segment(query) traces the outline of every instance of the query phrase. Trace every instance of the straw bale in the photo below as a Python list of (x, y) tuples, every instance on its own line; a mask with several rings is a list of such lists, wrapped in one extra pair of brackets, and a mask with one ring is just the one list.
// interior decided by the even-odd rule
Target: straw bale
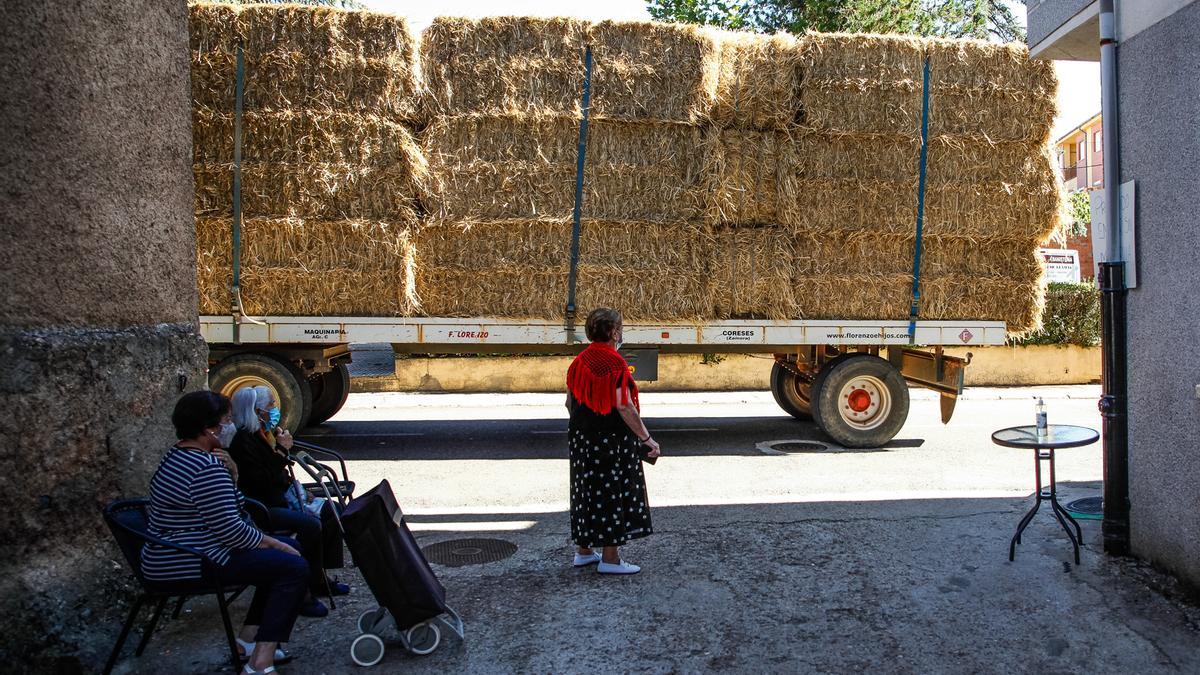
[(958, 39), (928, 39), (925, 43), (925, 53), (930, 61), (931, 89), (936, 90), (943, 87), (962, 87), (996, 91), (1016, 91), (1022, 96), (1052, 98), (1056, 95), (1057, 83), (1052, 61), (1030, 58), (1027, 47), (1021, 43), (1007, 43), (1001, 44), (980, 40)]
[[(1007, 276), (995, 277), (948, 275), (942, 277), (923, 279), (921, 286), (920, 316), (921, 320), (980, 320), (1007, 321), (1009, 333), (1019, 333), (1031, 330), (1039, 324), (1043, 302), (1043, 296), (1040, 280), (1015, 280)], [(806, 277), (801, 275), (795, 279), (795, 292), (802, 316), (812, 319), (906, 319), (910, 313), (912, 274), (844, 274)]]
[(909, 82), (918, 89), (923, 78), (924, 42), (921, 38), (898, 35), (885, 35), (850, 33), (824, 33), (810, 32), (801, 37), (802, 63), (804, 70), (804, 85), (825, 86), (829, 83), (848, 81), (891, 83)]
[[(797, 274), (809, 276), (852, 274), (911, 274), (915, 249), (915, 232), (900, 233), (859, 230), (832, 234), (800, 233), (795, 240), (794, 268)], [(991, 236), (926, 235), (922, 239), (921, 273), (923, 278), (935, 278), (951, 274), (987, 277), (1007, 276), (1014, 279), (1035, 279), (1042, 273), (1037, 250), (1042, 243), (1037, 240)]]
[(473, 19), (437, 17), (422, 36), (422, 66), (433, 109), (443, 115), (483, 114), (492, 115), (580, 115), (585, 44), (593, 44), (592, 113), (595, 118), (695, 122), (707, 115), (715, 86), (715, 45), (705, 30), (692, 26), (644, 23), (603, 22), (595, 25), (567, 18), (495, 17)]
[(710, 224), (736, 224), (740, 225), (777, 224), (783, 221), (779, 210), (781, 185), (785, 181), (781, 173), (788, 165), (784, 161), (794, 151), (792, 142), (785, 133), (713, 128), (707, 132), (709, 148), (706, 152), (709, 164), (705, 171), (708, 181), (706, 219)]
[(717, 84), (718, 57), (715, 40), (709, 31), (694, 25), (651, 22), (603, 21), (589, 27), (588, 38), (593, 47), (592, 105), (597, 118), (670, 121), (696, 123), (706, 120), (711, 110)]
[(190, 6), (192, 57), (192, 93), (195, 104), (232, 112), (235, 100), (236, 44), (242, 42), (245, 62), (244, 107), (248, 110), (275, 109), (314, 109), (344, 111), (374, 111), (417, 121), (421, 114), (420, 94), (415, 69), (415, 44), (402, 18), (389, 15), (307, 6), (248, 6), (236, 11), (224, 6), (200, 4)]
[(918, 38), (861, 34), (834, 34), (808, 33), (801, 40), (803, 79), (800, 97), (804, 127), (827, 131), (919, 134), (922, 108), (921, 88), (924, 59), (922, 41)]
[[(366, 221), (324, 221), (293, 219), (250, 218), (242, 222), (241, 284), (245, 311), (253, 315), (311, 316), (334, 315), (397, 316), (411, 315), (415, 307), (414, 256), (409, 223), (398, 224)], [(232, 273), (230, 220), (222, 218), (196, 218), (200, 313), (228, 314)]]
[[(781, 154), (781, 160), (789, 164), (791, 173), (806, 178), (847, 178), (892, 180), (918, 177), (920, 158), (920, 135), (825, 133), (796, 133), (791, 136), (791, 142), (781, 145), (787, 154)], [(1017, 181), (1033, 172), (1041, 172), (1042, 145), (1023, 142), (989, 142), (975, 138), (950, 135), (931, 135), (928, 140), (927, 179), (934, 181), (955, 181), (964, 182), (998, 180)]]
[(801, 65), (801, 48), (797, 39), (785, 33), (768, 36), (759, 33), (715, 32), (719, 52), (717, 81), (711, 118), (719, 126), (763, 130), (785, 130), (800, 121)]
[(780, 227), (721, 227), (716, 230), (717, 244), (713, 262), (714, 307), (715, 317), (719, 319), (745, 318), (785, 320), (796, 317), (798, 309), (794, 295), (792, 280), (795, 273), (795, 237), (789, 229)]
[(1056, 110), (1056, 100), (1052, 97), (1032, 96), (1013, 90), (995, 92), (990, 90), (959, 87), (931, 87), (929, 128), (931, 133), (964, 135), (992, 141), (1021, 141), (1039, 144), (1048, 142)]
[[(408, 169), (415, 183), (425, 184), (429, 181), (427, 164), (412, 132), (404, 125), (379, 115), (299, 110), (247, 111), (242, 118), (242, 159), (246, 162), (264, 162), (289, 164), (340, 163), (367, 166), (399, 165)], [(233, 161), (234, 115), (201, 107), (193, 110), (194, 162), (229, 164)]]
[[(566, 302), (571, 226), (534, 222), (521, 224), (481, 224), (466, 228), (448, 225), (425, 227), (417, 235), (417, 290), (423, 311), (430, 316), (494, 316), (498, 311), (511, 318), (562, 319)], [(580, 316), (597, 306), (613, 306), (622, 310), (627, 318), (657, 320), (710, 317), (712, 312), (712, 287), (708, 272), (712, 243), (711, 231), (701, 226), (636, 226), (607, 223), (586, 223), (581, 232), (580, 259), (577, 298)]]
[[(1046, 185), (1012, 184), (994, 182), (927, 184), (923, 230), (932, 235), (952, 235), (978, 237), (1001, 237), (1044, 240), (1057, 228), (1060, 208), (1056, 192)], [(795, 198), (784, 211), (786, 223), (800, 229), (825, 232), (863, 231), (881, 233), (902, 233), (915, 230), (918, 188), (917, 180), (899, 181), (840, 179), (797, 180), (793, 185)]]
[[(397, 165), (378, 167), (333, 163), (318, 163), (299, 165), (276, 163), (244, 163), (242, 169), (242, 209), (245, 216), (302, 217), (333, 220), (344, 219), (369, 219), (408, 222), (416, 219), (419, 204), (408, 167)], [(195, 183), (195, 211), (196, 215), (219, 216), (232, 214), (232, 166), (221, 164), (195, 164), (193, 168)]]
[[(431, 172), (442, 191), (426, 200), (432, 222), (472, 222), (492, 220), (542, 220), (559, 223), (571, 218), (574, 202), (579, 123), (572, 119), (516, 116), (467, 116), (436, 119), (422, 139)], [(681, 223), (701, 220), (704, 201), (704, 140), (701, 128), (678, 124), (653, 124), (598, 120), (590, 128), (584, 186), (584, 212), (589, 219), (628, 222)]]

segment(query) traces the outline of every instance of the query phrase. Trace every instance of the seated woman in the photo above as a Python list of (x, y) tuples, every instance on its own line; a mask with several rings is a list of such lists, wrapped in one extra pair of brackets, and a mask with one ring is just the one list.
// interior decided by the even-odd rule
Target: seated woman
[[(272, 527), (294, 533), (309, 564), (310, 574), (309, 589), (314, 596), (328, 594), (340, 595), (350, 592), (347, 584), (326, 582), (325, 566), (340, 560), (342, 542), (336, 526), (326, 521), (332, 518), (332, 505), (325, 503), (321, 517), (312, 516), (287, 498), (295, 480), (290, 473), (288, 453), (292, 446), (292, 439), (287, 430), (270, 425), (272, 413), (277, 410), (267, 387), (247, 388), (235, 392), (233, 399), (233, 419), (237, 430), (229, 451), (239, 470), (238, 486), (246, 495), (263, 503), (270, 512)], [(315, 597), (302, 608), (301, 613), (306, 616), (324, 616), (328, 610)]]
[[(161, 539), (198, 549), (219, 564), (222, 583), (253, 585), (256, 589), (237, 642), (250, 654), (245, 673), (273, 673), (275, 659), (284, 656), (277, 645), (288, 640), (307, 590), (308, 564), (297, 550), (297, 543), (287, 538), (267, 536), (252, 524), (242, 509), (245, 499), (235, 486), (236, 467), (223, 451), (234, 435), (229, 399), (208, 390), (185, 394), (177, 403), (171, 418), (179, 441), (168, 450), (150, 482), (149, 533)], [(195, 556), (149, 543), (142, 550), (143, 572), (148, 580), (166, 582), (205, 579), (211, 574)]]

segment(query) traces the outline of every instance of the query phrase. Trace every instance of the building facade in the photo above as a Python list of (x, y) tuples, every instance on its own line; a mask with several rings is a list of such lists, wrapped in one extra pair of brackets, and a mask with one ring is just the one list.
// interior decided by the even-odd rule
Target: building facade
[[(1200, 158), (1200, 50), (1200, 0), (1115, 0), (1116, 140), (1119, 147), (1115, 157), (1122, 186), (1132, 182), (1135, 195), (1132, 226), (1136, 236), (1136, 259), (1125, 261), (1126, 270), (1136, 270), (1138, 284), (1127, 293), (1128, 350), (1116, 354), (1128, 367), (1129, 528), (1132, 553), (1170, 570), (1195, 587), (1200, 587), (1200, 464), (1200, 306), (1200, 228), (1196, 224), (1200, 195), (1191, 165)], [(1030, 53), (1036, 58), (1099, 60), (1099, 1), (1078, 0), (1027, 0)]]
[[(1064, 189), (1069, 193), (1094, 191), (1103, 188), (1103, 132), (1101, 115), (1097, 113), (1055, 141), (1055, 155), (1063, 176)], [(1078, 251), (1081, 279), (1094, 279), (1095, 268), (1090, 223), (1087, 232), (1080, 235), (1072, 234), (1061, 247)]]

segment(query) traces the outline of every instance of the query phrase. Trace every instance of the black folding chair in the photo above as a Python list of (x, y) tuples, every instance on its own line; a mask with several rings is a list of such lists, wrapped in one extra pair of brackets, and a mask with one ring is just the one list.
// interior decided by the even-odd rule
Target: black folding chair
[[(145, 603), (157, 603), (153, 615), (144, 630), (135, 652), (137, 657), (142, 655), (155, 629), (167, 603), (172, 598), (180, 598), (175, 611), (176, 617), (185, 598), (193, 596), (216, 595), (230, 652), (230, 662), (234, 669), (240, 672), (241, 664), (228, 609), (229, 605), (246, 586), (230, 586), (223, 583), (220, 576), (220, 565), (196, 549), (163, 540), (148, 533), (148, 499), (136, 498), (114, 501), (103, 510), (104, 519), (141, 588), (140, 592), (124, 624), (103, 671), (107, 675), (112, 671), (140, 610)], [(142, 572), (141, 551), (147, 542), (196, 556), (210, 581), (200, 580), (165, 582), (147, 580)]]

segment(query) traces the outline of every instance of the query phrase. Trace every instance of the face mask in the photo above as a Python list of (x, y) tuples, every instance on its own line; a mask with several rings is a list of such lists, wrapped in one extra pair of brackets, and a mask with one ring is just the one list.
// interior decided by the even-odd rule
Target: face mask
[(221, 448), (228, 448), (231, 444), (237, 431), (236, 425), (232, 423), (226, 423), (221, 425), (220, 429), (215, 436)]
[(276, 406), (271, 408), (268, 412), (269, 418), (269, 426), (273, 429), (279, 426), (281, 418), (281, 413), (280, 408)]

